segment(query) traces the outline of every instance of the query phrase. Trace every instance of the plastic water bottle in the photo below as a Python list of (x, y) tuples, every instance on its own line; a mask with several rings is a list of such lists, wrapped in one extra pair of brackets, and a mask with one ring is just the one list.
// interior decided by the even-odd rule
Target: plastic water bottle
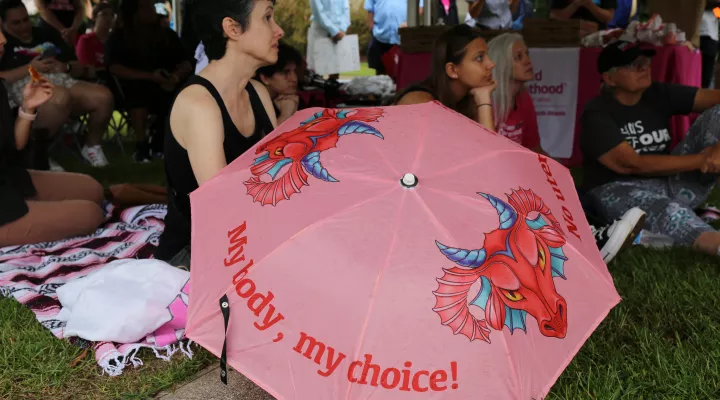
[(635, 240), (633, 244), (640, 245), (644, 247), (660, 249), (672, 247), (674, 243), (673, 239), (665, 235), (653, 233), (643, 229)]

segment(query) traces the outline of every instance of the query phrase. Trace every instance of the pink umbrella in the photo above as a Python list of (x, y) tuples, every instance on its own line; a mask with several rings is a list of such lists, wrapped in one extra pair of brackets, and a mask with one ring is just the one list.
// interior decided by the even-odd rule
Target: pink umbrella
[(620, 299), (594, 242), (567, 169), (485, 129), (437, 103), (374, 109), (301, 111), (191, 196), (193, 220), (191, 287), (186, 334), (279, 399), (491, 399), (542, 398), (598, 324)]

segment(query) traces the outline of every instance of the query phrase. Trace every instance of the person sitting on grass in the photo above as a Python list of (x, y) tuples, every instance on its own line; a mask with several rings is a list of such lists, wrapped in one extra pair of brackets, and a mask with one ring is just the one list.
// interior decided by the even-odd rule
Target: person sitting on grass
[(298, 84), (298, 70), (302, 62), (302, 57), (299, 52), (287, 44), (280, 43), (278, 53), (278, 61), (272, 65), (259, 68), (256, 73), (255, 79), (263, 83), (267, 89), (273, 102), (276, 115), (279, 124), (290, 118), (299, 108), (299, 98), (297, 94)]
[[(488, 54), (496, 64), (494, 73), (498, 88), (492, 93), (492, 100), (497, 133), (537, 153), (550, 157), (542, 148), (539, 132), (537, 116), (532, 98), (524, 85), (534, 79), (533, 64), (522, 35), (514, 33), (508, 33), (497, 36), (488, 43)], [(639, 208), (632, 208), (609, 224), (589, 210), (587, 202), (583, 200), (583, 207), (598, 247), (605, 262), (609, 263), (623, 248), (631, 244), (641, 229), (646, 214)], [(584, 196), (580, 195), (582, 201)]]
[[(92, 233), (103, 221), (104, 215), (101, 205), (104, 199), (103, 187), (90, 176), (61, 172), (39, 171), (29, 171), (22, 166), (21, 154), (30, 140), (31, 127), (38, 114), (38, 110), (53, 97), (54, 86), (45, 78), (41, 78), (39, 82), (30, 81), (23, 87), (19, 109), (14, 112), (10, 105), (7, 91), (4, 82), (0, 82), (0, 247), (21, 245), (60, 240), (75, 236)], [(5, 37), (0, 30), (0, 56), (4, 51)]]
[[(580, 145), (585, 165), (584, 187), (603, 216), (609, 219), (617, 218), (633, 207), (641, 207), (647, 214), (646, 229), (653, 233), (668, 236), (677, 244), (690, 246), (707, 254), (720, 255), (720, 233), (697, 216), (693, 210), (704, 202), (715, 186), (720, 168), (720, 91), (665, 83), (652, 82), (650, 65), (654, 50), (644, 49), (635, 43), (617, 41), (608, 45), (599, 55), (598, 68), (603, 77), (604, 92), (586, 105), (581, 117)], [(686, 115), (692, 112), (702, 113), (692, 126), (683, 140), (671, 150), (673, 139), (670, 133), (670, 118), (675, 115)]]
[(491, 93), (495, 90), (496, 83), (493, 77), (494, 63), (488, 54), (487, 42), (478, 32), (466, 25), (458, 25), (441, 34), (434, 42), (430, 77), (424, 81), (409, 87), (398, 94), (395, 101), (396, 105), (418, 104), (437, 100), (449, 108), (460, 113), (484, 126), (488, 130), (495, 131)]
[[(161, 26), (152, 0), (123, 0), (120, 5), (120, 13), (123, 27), (113, 30), (106, 45), (106, 65), (110, 74), (117, 77), (124, 95), (124, 106), (128, 111), (131, 125), (135, 134), (136, 146), (134, 161), (141, 163), (150, 162), (154, 156), (162, 156), (165, 121), (169, 112), (174, 93), (193, 71), (190, 56), (183, 47), (179, 38), (175, 32)], [(149, 115), (155, 115), (155, 125), (148, 127)]]
[(30, 79), (27, 72), (31, 65), (39, 72), (45, 74), (48, 80), (55, 85), (52, 98), (40, 108), (36, 128), (47, 129), (51, 136), (57, 133), (68, 120), (69, 115), (88, 115), (86, 141), (81, 155), (94, 167), (107, 167), (108, 162), (100, 144), (114, 110), (112, 93), (102, 85), (77, 80), (83, 78), (88, 78), (89, 69), (77, 62), (74, 50), (68, 46), (55, 30), (44, 30), (32, 26), (25, 6), (21, 0), (0, 0), (0, 17), (4, 31), (7, 35), (6, 51), (0, 59), (0, 78), (5, 79), (11, 104), (16, 106), (21, 104), (23, 91)]
[(252, 147), (273, 130), (277, 124), (273, 103), (265, 86), (252, 79), (257, 69), (278, 62), (279, 43), (285, 32), (274, 22), (274, 0), (195, 0), (188, 3), (188, 13), (192, 15), (192, 24), (203, 44), (210, 63), (197, 75), (192, 76), (176, 97), (172, 106), (165, 141), (165, 165), (170, 191), (166, 225), (154, 257), (177, 266), (189, 266), (191, 232), (190, 193), (217, 174), (227, 165)]

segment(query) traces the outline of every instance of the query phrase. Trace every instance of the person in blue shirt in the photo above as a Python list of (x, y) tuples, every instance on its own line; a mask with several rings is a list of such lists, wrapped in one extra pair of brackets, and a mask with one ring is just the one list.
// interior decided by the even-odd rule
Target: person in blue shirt
[[(406, 27), (407, 17), (407, 0), (365, 0), (364, 8), (368, 13), (367, 22), (372, 32), (372, 38), (368, 50), (368, 61), (369, 67), (375, 69), (377, 75), (384, 75), (386, 72), (382, 60), (383, 55), (389, 51), (395, 45), (399, 45), (400, 41), (399, 28)], [(419, 7), (423, 7), (423, 0), (419, 0)]]
[[(314, 47), (317, 40), (321, 38), (331, 38), (335, 43), (343, 39), (350, 25), (350, 13), (349, 0), (310, 0), (310, 5), (312, 14), (310, 27), (308, 31), (307, 56), (308, 69), (314, 69), (315, 64)], [(331, 78), (337, 78), (337, 75), (332, 75)]]

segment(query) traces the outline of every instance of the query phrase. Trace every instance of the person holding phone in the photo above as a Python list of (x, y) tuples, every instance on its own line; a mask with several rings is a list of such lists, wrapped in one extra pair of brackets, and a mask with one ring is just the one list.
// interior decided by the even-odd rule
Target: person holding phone
[[(23, 89), (30, 78), (26, 73), (31, 65), (54, 85), (53, 97), (43, 105), (36, 122), (36, 128), (46, 129), (51, 136), (57, 133), (68, 120), (69, 115), (89, 115), (85, 145), (81, 151), (85, 160), (94, 167), (107, 167), (108, 162), (100, 144), (111, 117), (114, 106), (111, 92), (103, 86), (81, 80), (88, 78), (89, 69), (77, 62), (74, 51), (60, 36), (56, 31), (33, 27), (26, 8), (21, 0), (1, 0), (0, 5), (0, 17), (3, 21), (3, 29), (7, 37), (6, 51), (0, 59), (0, 78), (5, 79), (11, 105), (21, 105)], [(59, 166), (51, 161), (51, 168), (58, 170)]]
[[(164, 124), (168, 115), (174, 91), (193, 72), (191, 58), (183, 47), (177, 34), (173, 31), (160, 25), (152, 0), (124, 0), (119, 7), (124, 26), (112, 32), (106, 46), (106, 65), (110, 73), (118, 78), (124, 94), (124, 106), (128, 109), (132, 127), (136, 136), (136, 149), (134, 156), (135, 162), (149, 162), (153, 157), (162, 154), (163, 146)], [(155, 115), (155, 122), (152, 127), (148, 127), (149, 114)]]

